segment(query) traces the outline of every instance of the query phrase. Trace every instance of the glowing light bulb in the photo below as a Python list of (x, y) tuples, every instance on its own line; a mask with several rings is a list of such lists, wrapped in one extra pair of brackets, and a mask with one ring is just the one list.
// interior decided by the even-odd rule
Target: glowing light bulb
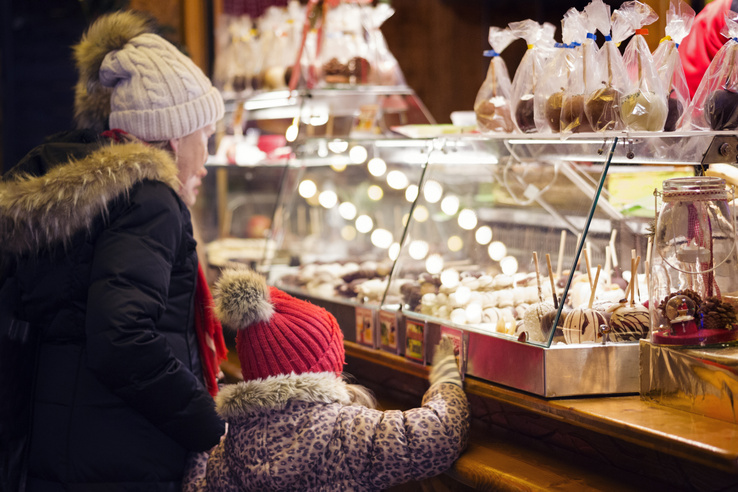
[(332, 140), (328, 145), (329, 150), (336, 154), (340, 154), (344, 152), (348, 149), (348, 142), (343, 140)]
[(405, 193), (405, 199), (409, 202), (414, 202), (418, 195), (418, 186), (416, 185), (410, 185), (406, 188)]
[(428, 209), (424, 206), (420, 205), (415, 208), (413, 212), (413, 218), (418, 222), (425, 222), (429, 218), (429, 214)]
[(459, 214), (458, 219), (458, 223), (460, 227), (466, 230), (470, 230), (475, 228), (477, 224), (477, 218), (476, 214), (473, 210), (469, 209), (463, 209)]
[(409, 179), (404, 172), (396, 170), (392, 170), (387, 175), (387, 182), (390, 187), (398, 190), (405, 189), (409, 184)]
[(491, 259), (495, 261), (499, 261), (505, 257), (507, 253), (506, 246), (502, 242), (498, 241), (494, 241), (489, 245), (488, 249), (488, 253)]
[(298, 190), (299, 194), (304, 198), (309, 198), (315, 195), (317, 191), (317, 187), (315, 183), (311, 180), (303, 180), (299, 185)]
[(480, 226), (475, 233), (475, 238), (477, 242), (481, 245), (488, 244), (491, 240), (493, 236), (492, 229), (488, 226)]
[(425, 200), (429, 203), (434, 203), (438, 202), (441, 198), (443, 194), (443, 188), (441, 184), (436, 181), (430, 180), (424, 184), (423, 192)]
[(285, 132), (285, 138), (287, 142), (294, 142), (297, 138), (299, 130), (299, 126), (294, 123), (288, 127)]
[(391, 260), (396, 260), (399, 256), (401, 249), (401, 248), (400, 244), (395, 242), (389, 247), (388, 251), (388, 255)]
[(408, 247), (408, 253), (413, 259), (417, 260), (421, 260), (426, 257), (429, 251), (429, 245), (426, 241), (418, 240), (413, 240)]
[(378, 228), (373, 231), (371, 235), (370, 239), (373, 245), (379, 248), (385, 249), (389, 248), (393, 241), (393, 236), (391, 232), (385, 229)]
[(441, 210), (446, 214), (450, 216), (456, 214), (459, 208), (460, 202), (458, 197), (453, 195), (447, 195), (441, 202)]
[(426, 260), (425, 265), (427, 272), (432, 274), (436, 274), (440, 273), (443, 269), (444, 265), (444, 261), (441, 255), (437, 254), (433, 254), (428, 256)]
[(518, 269), (518, 263), (515, 257), (509, 256), (505, 256), (500, 262), (500, 267), (503, 274), (511, 275), (517, 273)]
[(382, 176), (386, 172), (387, 166), (384, 160), (378, 157), (376, 157), (369, 160), (367, 164), (367, 168), (370, 174), (376, 177)]
[(383, 196), (383, 192), (382, 188), (376, 185), (372, 185), (368, 187), (367, 192), (368, 197), (372, 200), (376, 201), (381, 200)]
[(449, 237), (447, 241), (447, 246), (450, 251), (455, 252), (460, 251), (463, 247), (463, 239), (458, 236), (454, 235)]
[(356, 207), (353, 203), (349, 202), (344, 202), (339, 205), (338, 210), (340, 216), (346, 220), (352, 220), (356, 217), (357, 213)]
[(333, 207), (337, 204), (338, 200), (337, 196), (335, 192), (331, 190), (328, 190), (321, 192), (318, 198), (319, 204), (328, 209)]
[(355, 225), (357, 230), (362, 233), (366, 233), (370, 231), (374, 226), (373, 221), (369, 216), (365, 215), (361, 215), (355, 220)]
[(368, 155), (366, 148), (360, 145), (355, 145), (350, 149), (349, 153), (349, 157), (352, 163), (359, 164), (363, 162), (367, 159)]
[(341, 230), (341, 236), (344, 240), (349, 241), (354, 240), (357, 234), (356, 230), (353, 226), (349, 225), (345, 225)]

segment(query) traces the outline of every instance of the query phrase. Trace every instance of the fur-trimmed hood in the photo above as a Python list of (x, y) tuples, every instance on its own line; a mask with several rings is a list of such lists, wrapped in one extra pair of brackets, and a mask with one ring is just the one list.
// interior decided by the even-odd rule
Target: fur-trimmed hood
[(353, 402), (352, 393), (348, 384), (339, 376), (331, 372), (322, 372), (271, 376), (267, 378), (247, 381), (225, 386), (216, 397), (216, 407), (220, 416), (226, 420), (238, 417), (242, 417), (263, 410), (282, 410), (290, 400), (295, 400), (312, 403), (339, 403), (343, 405), (349, 405)]
[(43, 176), (18, 176), (8, 181), (0, 182), (0, 235), (3, 239), (0, 245), (0, 250), (18, 254), (49, 248), (68, 241), (75, 233), (90, 227), (93, 220), (106, 213), (110, 201), (129, 191), (136, 184), (144, 180), (162, 181), (175, 190), (179, 188), (178, 169), (169, 153), (140, 143), (128, 143), (104, 145), (83, 158), (55, 167)]

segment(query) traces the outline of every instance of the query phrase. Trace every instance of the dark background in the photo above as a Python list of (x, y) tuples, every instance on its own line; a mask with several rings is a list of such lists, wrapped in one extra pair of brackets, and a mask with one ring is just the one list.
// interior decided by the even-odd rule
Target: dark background
[[(126, 2), (67, 0), (0, 0), (0, 92), (3, 98), (0, 113), (0, 147), (1, 169), (7, 170), (47, 135), (70, 128), (72, 123), (73, 89), (76, 77), (71, 57), (70, 46), (78, 41), (90, 19), (102, 12)], [(483, 51), (489, 49), (487, 38), (490, 25), (504, 26), (511, 22), (530, 18), (540, 22), (548, 21), (560, 28), (561, 17), (571, 7), (582, 9), (589, 1), (541, 0), (526, 1), (496, 0), (395, 0), (392, 4), (397, 13), (382, 27), (390, 49), (398, 60), (409, 86), (415, 90), (438, 123), (449, 123), (451, 111), (472, 109), (475, 96), (485, 76), (489, 60), (481, 55)], [(524, 40), (516, 40), (502, 54), (512, 75), (526, 49)], [(621, 1), (609, 1), (613, 9), (619, 6)], [(692, 7), (698, 12), (700, 5), (693, 1)]]

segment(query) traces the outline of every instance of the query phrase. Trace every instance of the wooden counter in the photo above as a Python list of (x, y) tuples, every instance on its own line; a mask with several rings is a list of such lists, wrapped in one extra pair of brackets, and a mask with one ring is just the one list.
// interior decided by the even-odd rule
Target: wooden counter
[[(392, 489), (396, 491), (427, 490), (439, 491), (448, 490), (575, 491), (590, 490), (613, 491), (648, 490), (738, 490), (738, 426), (721, 421), (645, 402), (637, 395), (625, 396), (547, 399), (466, 377), (465, 386), (472, 410), (472, 430), (469, 447), (450, 470), (432, 483), (412, 484)], [(404, 409), (417, 406), (427, 386), (428, 368), (399, 356), (345, 341), (347, 362), (346, 372), (374, 391), (382, 407)], [(240, 379), (240, 371), (234, 350), (222, 369), (234, 380)]]

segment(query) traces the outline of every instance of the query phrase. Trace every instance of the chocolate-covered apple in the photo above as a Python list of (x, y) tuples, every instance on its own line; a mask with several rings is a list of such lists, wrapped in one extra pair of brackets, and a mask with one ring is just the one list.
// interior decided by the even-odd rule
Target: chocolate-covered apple
[(591, 132), (592, 128), (585, 113), (585, 97), (581, 94), (565, 97), (563, 101), (561, 113), (561, 131), (577, 133), (582, 132)]
[(509, 103), (506, 99), (500, 96), (496, 96), (484, 101), (480, 102), (475, 108), (476, 117), (478, 126), (482, 131), (497, 132), (512, 132), (513, 128), (513, 123), (511, 117)]
[(546, 102), (545, 109), (545, 117), (552, 131), (556, 133), (560, 132), (563, 95), (563, 91), (558, 91), (549, 96)]
[(676, 130), (676, 126), (680, 118), (683, 113), (683, 106), (679, 100), (671, 96), (668, 100), (668, 111), (666, 121), (664, 127), (664, 131), (670, 132)]
[(638, 131), (661, 131), (663, 128), (667, 110), (665, 101), (655, 93), (651, 91), (638, 90), (622, 98), (620, 106), (622, 120), (629, 130)]
[(515, 113), (515, 117), (518, 127), (522, 132), (527, 133), (535, 132), (536, 128), (534, 114), (534, 95), (529, 93), (530, 94), (523, 95), (518, 102)]
[(718, 89), (711, 93), (707, 98), (704, 109), (705, 116), (712, 130), (731, 130), (738, 127), (738, 93), (733, 92), (725, 89)]
[(590, 94), (585, 103), (585, 109), (593, 130), (598, 131), (614, 130), (618, 128), (620, 121), (619, 108), (621, 95), (620, 92), (612, 87), (604, 87)]

